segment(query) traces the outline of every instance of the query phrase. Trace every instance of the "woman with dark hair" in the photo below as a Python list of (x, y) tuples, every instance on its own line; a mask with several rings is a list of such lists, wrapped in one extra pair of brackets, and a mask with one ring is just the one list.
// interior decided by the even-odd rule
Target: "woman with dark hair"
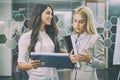
[(58, 35), (58, 29), (56, 24), (54, 20), (54, 16), (52, 7), (50, 5), (38, 4), (33, 8), (29, 23), (30, 31), (26, 33), (23, 34), (20, 38), (18, 46), (19, 46), (18, 64), (19, 69), (24, 70), (26, 70), (29, 76), (29, 80), (60, 80), (58, 79), (58, 75), (56, 69), (57, 68), (44, 67), (40, 67), (42, 66), (42, 62), (39, 60), (31, 60), (29, 57), (29, 55), (31, 52), (46, 53), (60, 52), (60, 47), (59, 47), (57, 35)]

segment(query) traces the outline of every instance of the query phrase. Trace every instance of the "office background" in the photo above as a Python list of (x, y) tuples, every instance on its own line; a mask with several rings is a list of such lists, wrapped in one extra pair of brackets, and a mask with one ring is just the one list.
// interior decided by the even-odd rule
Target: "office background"
[[(117, 22), (120, 15), (120, 8), (119, 10), (120, 5), (120, 1), (118, 0), (0, 0), (0, 80), (5, 78), (7, 77), (10, 79), (17, 80), (17, 76), (19, 71), (17, 65), (17, 51), (18, 53), (17, 43), (21, 34), (27, 31), (28, 31), (27, 25), (27, 21), (29, 20), (30, 13), (32, 8), (38, 3), (40, 3), (49, 4), (53, 6), (55, 15), (57, 16), (57, 24), (59, 27), (59, 42), (61, 43), (61, 47), (64, 49), (65, 46), (64, 46), (62, 42), (62, 38), (63, 36), (71, 34), (72, 30), (72, 15), (73, 9), (78, 8), (76, 7), (84, 5), (91, 8), (94, 14), (96, 26), (98, 32), (103, 38), (105, 42), (105, 48), (106, 62), (107, 64), (106, 69), (100, 70), (98, 70), (98, 72), (99, 80), (117, 80), (119, 71), (119, 66), (113, 65), (113, 59), (115, 47), (116, 35), (116, 31), (118, 26), (118, 22)], [(69, 80), (69, 76), (70, 70), (66, 69), (62, 69), (64, 70), (58, 70), (59, 76), (60, 76), (60, 80)]]

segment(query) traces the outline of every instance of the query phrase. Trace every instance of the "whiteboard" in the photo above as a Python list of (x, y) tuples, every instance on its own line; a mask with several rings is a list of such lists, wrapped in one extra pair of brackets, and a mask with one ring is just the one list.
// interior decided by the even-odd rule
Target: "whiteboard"
[(118, 18), (117, 21), (116, 36), (115, 42), (115, 46), (113, 58), (113, 65), (120, 65), (120, 18)]

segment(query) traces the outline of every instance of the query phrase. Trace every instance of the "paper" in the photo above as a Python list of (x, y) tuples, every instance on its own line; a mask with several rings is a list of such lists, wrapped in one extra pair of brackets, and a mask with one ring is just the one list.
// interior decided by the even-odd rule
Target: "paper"
[(120, 35), (119, 37), (120, 31), (120, 19), (118, 17), (117, 25), (116, 38), (115, 43), (115, 47), (113, 59), (113, 65), (120, 65)]

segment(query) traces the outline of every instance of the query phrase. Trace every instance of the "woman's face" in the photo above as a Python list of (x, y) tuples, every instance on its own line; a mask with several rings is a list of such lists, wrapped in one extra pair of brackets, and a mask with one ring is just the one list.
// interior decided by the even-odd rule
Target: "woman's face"
[(80, 34), (84, 33), (86, 31), (87, 21), (79, 14), (75, 14), (73, 20), (73, 25), (74, 31)]
[(50, 25), (51, 23), (52, 18), (53, 18), (52, 14), (52, 10), (49, 6), (42, 14), (42, 24), (46, 25)]

